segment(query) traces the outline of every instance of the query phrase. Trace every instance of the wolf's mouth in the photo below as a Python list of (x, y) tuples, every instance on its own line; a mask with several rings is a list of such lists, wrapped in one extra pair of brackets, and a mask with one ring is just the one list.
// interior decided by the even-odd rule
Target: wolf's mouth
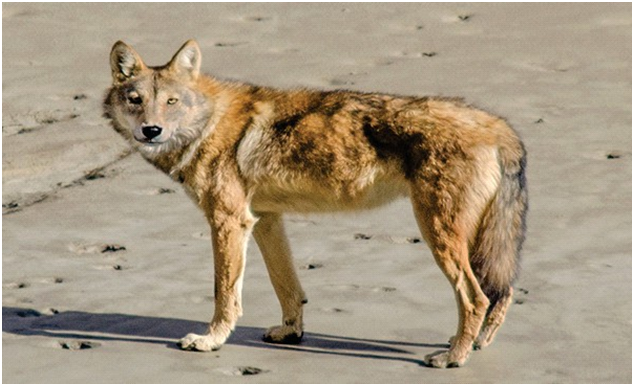
[(151, 139), (143, 138), (144, 139), (135, 138), (136, 141), (147, 145), (159, 145), (165, 142), (162, 141), (159, 141)]
[(145, 145), (152, 145), (150, 146), (159, 145), (163, 143), (165, 142), (155, 139), (143, 138), (139, 138), (136, 136), (134, 136), (134, 139), (138, 142)]

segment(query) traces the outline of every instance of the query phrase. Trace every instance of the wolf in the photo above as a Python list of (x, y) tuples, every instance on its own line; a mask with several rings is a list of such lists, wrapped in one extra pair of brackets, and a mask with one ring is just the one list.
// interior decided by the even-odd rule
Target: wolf
[(223, 81), (201, 73), (201, 51), (195, 40), (188, 40), (165, 66), (147, 66), (135, 50), (119, 40), (109, 54), (113, 81), (104, 99), (104, 115), (118, 132), (150, 163), (182, 184), (186, 192), (203, 211), (211, 229), (214, 266), (215, 311), (205, 335), (188, 334), (177, 343), (184, 350), (215, 351), (227, 340), (242, 313), (241, 296), (247, 241), (252, 234), (262, 254), (282, 311), (282, 324), (266, 330), (264, 341), (289, 344), (299, 343), (303, 335), (303, 306), (307, 301), (295, 270), (282, 219), (282, 213), (348, 211), (378, 207), (398, 197), (409, 197), (418, 226), (437, 263), (454, 289), (460, 320), (449, 349), (427, 355), (424, 364), (439, 368), (463, 366), (473, 349), (489, 346), (504, 320), (513, 296), (513, 285), (518, 275), (520, 250), (525, 237), (525, 221), (528, 205), (525, 149), (519, 137), (504, 119), (473, 107), (456, 98), (403, 96), (342, 90), (326, 91), (303, 89), (283, 90), (244, 83)]

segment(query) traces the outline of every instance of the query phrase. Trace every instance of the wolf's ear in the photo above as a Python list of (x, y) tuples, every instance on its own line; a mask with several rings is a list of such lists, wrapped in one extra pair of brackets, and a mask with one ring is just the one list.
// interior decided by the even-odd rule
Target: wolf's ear
[(169, 64), (169, 68), (177, 73), (190, 76), (192, 79), (196, 79), (199, 74), (201, 63), (201, 53), (198, 45), (196, 41), (192, 39), (190, 39), (181, 47), (171, 60)]
[(138, 75), (138, 73), (146, 68), (146, 67), (141, 58), (136, 51), (126, 44), (119, 40), (112, 48), (110, 56), (110, 61), (113, 78), (113, 82), (116, 84), (121, 83), (128, 79)]

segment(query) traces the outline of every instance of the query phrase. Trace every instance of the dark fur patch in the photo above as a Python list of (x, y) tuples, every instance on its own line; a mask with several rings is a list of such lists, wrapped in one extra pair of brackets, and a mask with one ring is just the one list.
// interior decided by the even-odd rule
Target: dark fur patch
[(377, 155), (381, 158), (387, 158), (397, 154), (400, 148), (402, 151), (402, 138), (397, 135), (394, 127), (390, 127), (384, 119), (377, 119), (376, 117), (369, 115), (364, 115), (360, 117), (362, 124), (361, 129), (364, 135), (372, 146), (376, 149)]
[(304, 118), (304, 114), (296, 114), (291, 116), (290, 116), (278, 121), (274, 122), (272, 126), (275, 131), (277, 132), (286, 134), (289, 131), (295, 128), (300, 121)]
[(308, 116), (322, 111), (324, 100), (328, 94), (327, 92), (319, 92), (312, 95), (306, 106), (304, 108), (294, 112), (293, 114), (279, 117), (272, 125), (273, 129), (280, 134), (289, 134), (289, 132), (296, 129), (301, 121)]

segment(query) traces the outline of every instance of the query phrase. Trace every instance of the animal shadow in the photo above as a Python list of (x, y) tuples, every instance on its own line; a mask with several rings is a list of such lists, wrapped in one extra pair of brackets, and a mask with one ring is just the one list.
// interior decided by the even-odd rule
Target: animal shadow
[[(207, 323), (179, 319), (109, 313), (92, 313), (80, 311), (54, 312), (50, 315), (45, 315), (35, 310), (23, 308), (2, 307), (2, 332), (26, 336), (41, 336), (63, 340), (99, 341), (103, 342), (114, 341), (133, 342), (164, 345), (172, 349), (178, 349), (176, 342), (189, 332), (204, 333)], [(448, 348), (448, 344), (433, 344), (367, 339), (315, 333), (306, 333), (300, 345), (290, 345), (265, 343), (262, 339), (265, 329), (257, 327), (238, 326), (226, 344), (231, 345), (303, 352), (327, 355), (336, 355), (361, 358), (402, 361), (422, 365), (426, 365), (423, 361), (416, 358), (414, 353), (406, 349), (407, 347), (440, 348)]]

